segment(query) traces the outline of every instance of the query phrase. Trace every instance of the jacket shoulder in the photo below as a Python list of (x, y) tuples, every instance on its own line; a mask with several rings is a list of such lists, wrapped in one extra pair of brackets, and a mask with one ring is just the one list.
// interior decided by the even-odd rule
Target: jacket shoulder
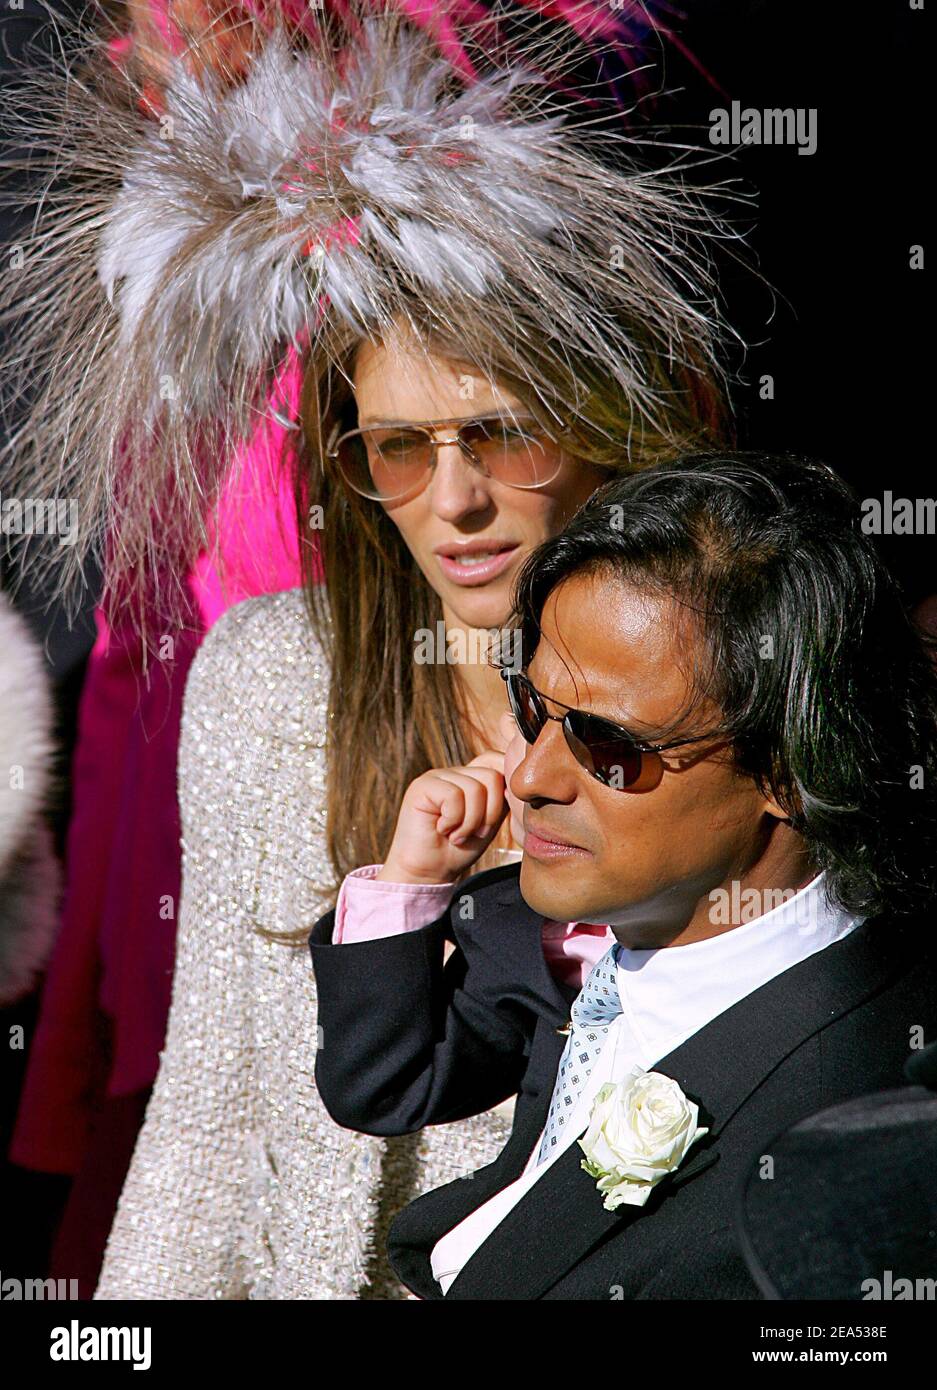
[(839, 1099), (837, 1081), (847, 1077), (863, 1091), (887, 1089), (904, 1084), (904, 1064), (912, 1050), (937, 1039), (937, 942), (930, 922), (901, 923), (880, 919), (873, 924), (876, 934), (899, 933), (902, 939), (896, 952), (894, 968), (858, 1006), (820, 1033), (824, 1103), (833, 1104)]
[(325, 846), (327, 714), (330, 678), (329, 664), (311, 629), (300, 589), (251, 599), (228, 610), (209, 632), (192, 662), (184, 692), (177, 775), (187, 879), (190, 884), (200, 862), (212, 879), (225, 859), (245, 877), (240, 891), (263, 907), (265, 926), (277, 920), (299, 928), (303, 913), (314, 921), (331, 898), (332, 874)]

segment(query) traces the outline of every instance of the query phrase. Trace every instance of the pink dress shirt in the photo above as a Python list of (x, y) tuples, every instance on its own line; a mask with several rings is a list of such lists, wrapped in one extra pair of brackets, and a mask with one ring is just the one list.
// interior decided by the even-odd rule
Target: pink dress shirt
[[(337, 944), (382, 938), (423, 928), (442, 914), (452, 898), (456, 885), (408, 885), (376, 880), (381, 865), (372, 865), (355, 870), (344, 879), (337, 900), (333, 943)], [(545, 921), (543, 927), (543, 951), (548, 967), (556, 980), (579, 990), (593, 967), (616, 940), (609, 926)]]

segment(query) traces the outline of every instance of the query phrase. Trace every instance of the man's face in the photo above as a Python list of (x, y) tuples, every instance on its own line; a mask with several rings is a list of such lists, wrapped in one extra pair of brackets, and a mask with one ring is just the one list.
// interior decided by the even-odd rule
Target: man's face
[[(659, 945), (681, 932), (715, 888), (742, 878), (764, 852), (780, 813), (733, 764), (731, 749), (718, 738), (646, 758), (640, 780), (628, 790), (608, 787), (591, 776), (569, 749), (560, 722), (549, 721), (509, 778), (511, 795), (524, 803), (524, 855), (519, 882), (523, 896), (534, 909), (555, 920), (606, 923), (627, 928), (633, 944)], [(650, 741), (682, 708), (690, 693), (684, 671), (693, 672), (695, 628), (673, 604), (599, 576), (575, 576), (559, 586), (548, 599), (541, 619), (542, 637), (526, 673), (542, 695), (605, 717)], [(703, 733), (718, 726), (719, 710), (703, 708), (686, 734)], [(550, 715), (564, 712), (546, 700)]]

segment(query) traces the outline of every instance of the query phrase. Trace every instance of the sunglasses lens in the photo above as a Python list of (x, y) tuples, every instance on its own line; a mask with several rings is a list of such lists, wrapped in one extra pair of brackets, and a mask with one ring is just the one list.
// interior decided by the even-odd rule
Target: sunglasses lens
[(532, 424), (515, 424), (509, 419), (490, 419), (470, 423), (460, 429), (463, 442), (482, 463), (491, 476), (510, 486), (521, 488), (535, 488), (553, 480), (559, 470), (561, 460), (557, 450), (548, 451)]
[(338, 449), (338, 460), (345, 482), (361, 495), (377, 500), (390, 500), (404, 496), (418, 487), (428, 474), (432, 461), (432, 446), (428, 434), (415, 430), (382, 428), (357, 432), (342, 440)]
[(612, 732), (604, 721), (578, 711), (569, 711), (564, 724), (568, 743), (577, 758), (590, 774), (605, 785), (618, 789), (627, 788), (639, 780), (642, 768), (642, 752), (627, 740)]
[[(336, 457), (344, 482), (360, 495), (379, 501), (398, 499), (417, 492), (426, 484), (434, 464), (435, 448), (431, 431), (424, 426), (374, 426), (345, 433), (336, 444)], [(548, 449), (534, 422), (492, 418), (456, 424), (462, 447), (488, 475), (514, 488), (538, 488), (555, 479), (563, 458), (559, 449)]]
[(543, 711), (536, 694), (526, 681), (517, 673), (507, 673), (506, 680), (511, 710), (522, 735), (527, 742), (533, 744), (544, 726), (545, 720)]

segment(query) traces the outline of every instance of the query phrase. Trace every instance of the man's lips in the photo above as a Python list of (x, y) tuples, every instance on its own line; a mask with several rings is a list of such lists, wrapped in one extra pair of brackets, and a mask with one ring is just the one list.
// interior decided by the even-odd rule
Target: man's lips
[(523, 845), (524, 854), (539, 860), (551, 860), (569, 856), (590, 857), (591, 851), (562, 838), (558, 834), (543, 827), (538, 829), (525, 822), (525, 829)]
[(445, 543), (433, 548), (441, 569), (446, 577), (463, 586), (479, 585), (486, 582), (507, 569), (514, 559), (519, 547), (519, 542), (491, 539), (479, 539)]

